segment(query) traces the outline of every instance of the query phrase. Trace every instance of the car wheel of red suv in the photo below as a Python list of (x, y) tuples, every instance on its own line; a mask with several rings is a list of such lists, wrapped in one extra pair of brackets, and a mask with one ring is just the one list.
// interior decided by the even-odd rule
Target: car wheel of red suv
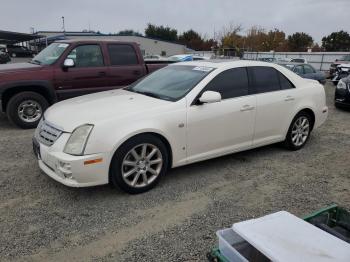
[(7, 105), (6, 110), (7, 115), (10, 121), (16, 125), (24, 129), (35, 128), (38, 124), (44, 112), (48, 108), (49, 104), (45, 98), (41, 95), (37, 93), (33, 92), (23, 92), (15, 95), (10, 99)]

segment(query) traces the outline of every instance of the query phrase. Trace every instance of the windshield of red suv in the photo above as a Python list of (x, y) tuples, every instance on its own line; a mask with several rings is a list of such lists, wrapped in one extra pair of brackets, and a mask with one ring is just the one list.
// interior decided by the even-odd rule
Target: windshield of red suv
[(50, 65), (57, 61), (58, 57), (59, 58), (69, 45), (70, 44), (64, 43), (53, 43), (51, 44), (43, 50), (31, 60), (31, 64), (32, 63), (43, 65)]

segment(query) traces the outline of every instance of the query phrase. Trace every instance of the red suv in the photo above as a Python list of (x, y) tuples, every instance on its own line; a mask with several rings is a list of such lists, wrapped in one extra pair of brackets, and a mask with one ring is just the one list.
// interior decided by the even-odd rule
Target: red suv
[(68, 40), (53, 43), (27, 63), (20, 63), (0, 65), (0, 101), (2, 111), (6, 113), (10, 121), (22, 128), (35, 128), (48, 106), (58, 101), (69, 98), (89, 93), (124, 87), (151, 72), (165, 66), (166, 63), (155, 61), (145, 64), (139, 48), (136, 43), (113, 41), (82, 41)]

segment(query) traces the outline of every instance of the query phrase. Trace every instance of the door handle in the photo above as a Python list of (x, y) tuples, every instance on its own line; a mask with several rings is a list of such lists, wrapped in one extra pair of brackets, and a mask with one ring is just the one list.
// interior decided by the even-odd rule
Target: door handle
[(102, 71), (100, 72), (98, 72), (98, 76), (101, 77), (102, 77), (106, 76), (106, 72)]
[(254, 109), (256, 107), (249, 105), (245, 105), (239, 110), (242, 112), (246, 111), (250, 111)]
[(295, 100), (294, 97), (290, 96), (288, 96), (283, 100), (287, 101), (291, 101)]

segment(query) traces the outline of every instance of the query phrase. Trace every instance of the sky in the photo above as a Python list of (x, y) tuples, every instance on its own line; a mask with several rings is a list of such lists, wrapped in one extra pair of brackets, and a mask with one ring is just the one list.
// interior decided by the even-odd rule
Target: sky
[(80, 31), (84, 29), (89, 29), (106, 33), (114, 33), (126, 29), (132, 29), (143, 33), (148, 23), (170, 26), (177, 29), (179, 33), (192, 29), (209, 38), (214, 37), (214, 32), (218, 32), (231, 24), (242, 25), (244, 35), (251, 26), (260, 26), (268, 30), (276, 28), (284, 31), (287, 35), (296, 32), (305, 32), (311, 35), (316, 42), (320, 43), (323, 36), (335, 31), (344, 30), (350, 33), (350, 0), (227, 0), (110, 0), (32, 0), (28, 1), (20, 0), (3, 1), (1, 2), (0, 30), (15, 31), (29, 33), (33, 27), (35, 31), (62, 31), (62, 16), (65, 16), (65, 25), (66, 31)]

